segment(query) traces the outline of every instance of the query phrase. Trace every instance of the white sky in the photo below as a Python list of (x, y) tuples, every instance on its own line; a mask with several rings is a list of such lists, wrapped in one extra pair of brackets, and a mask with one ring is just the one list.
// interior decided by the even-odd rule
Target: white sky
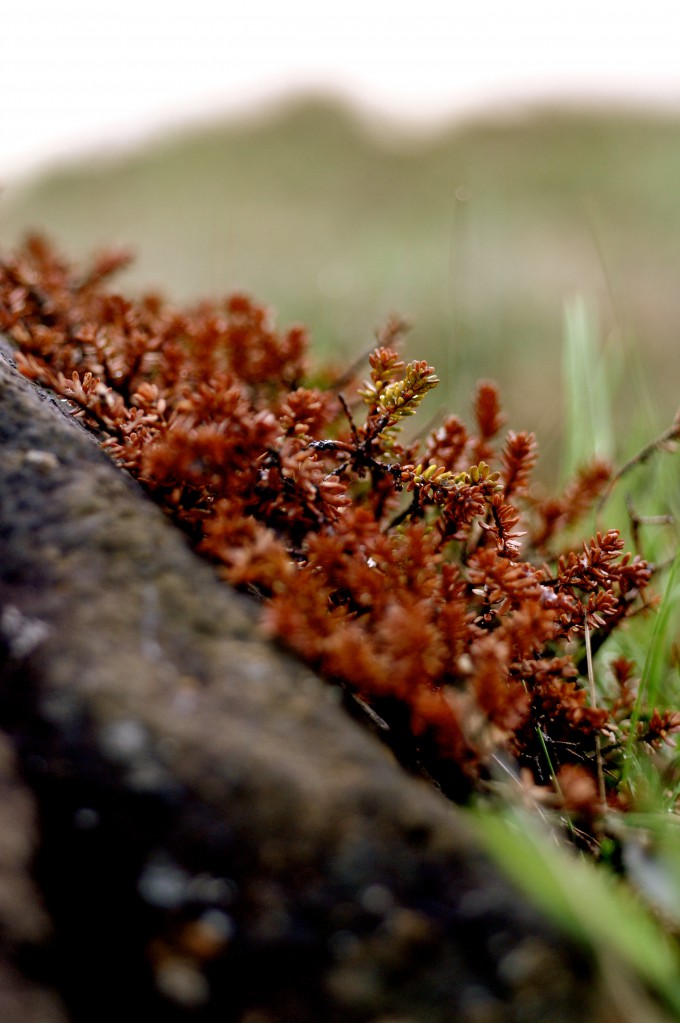
[(0, 21), (0, 181), (71, 152), (142, 136), (146, 131), (241, 109), (287, 92), (314, 86), (335, 90), (381, 112), (410, 120), (430, 120), (528, 99), (609, 99), (680, 106), (680, 0), (416, 0), (96, 0), (5, 0)]

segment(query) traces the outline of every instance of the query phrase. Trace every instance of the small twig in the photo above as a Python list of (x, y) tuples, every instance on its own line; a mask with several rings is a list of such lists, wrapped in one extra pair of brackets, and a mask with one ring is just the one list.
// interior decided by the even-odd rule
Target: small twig
[(609, 498), (614, 487), (620, 479), (635, 467), (642, 464), (665, 445), (672, 441), (680, 439), (680, 417), (677, 416), (672, 425), (664, 431), (656, 438), (643, 447), (637, 454), (632, 457), (614, 474), (596, 506), (596, 513), (600, 512)]
[(337, 396), (348, 422), (353, 440), (356, 446), (360, 445), (360, 440), (358, 433), (351, 411), (343, 394), (340, 391)]
[(644, 516), (637, 513), (633, 505), (630, 495), (626, 495), (625, 501), (628, 514), (630, 520), (633, 543), (637, 554), (642, 555), (642, 551), (640, 539), (640, 527), (644, 525), (673, 525), (675, 520), (671, 514), (664, 514)]
[(416, 487), (413, 492), (413, 496), (408, 506), (394, 517), (383, 530), (386, 534), (392, 531), (409, 517), (415, 518), (421, 510), (420, 499), (420, 493)]
[(329, 388), (329, 390), (337, 392), (348, 385), (357, 375), (364, 364), (368, 361), (368, 357), (376, 346), (373, 344), (360, 353), (356, 359), (352, 362), (348, 368)]

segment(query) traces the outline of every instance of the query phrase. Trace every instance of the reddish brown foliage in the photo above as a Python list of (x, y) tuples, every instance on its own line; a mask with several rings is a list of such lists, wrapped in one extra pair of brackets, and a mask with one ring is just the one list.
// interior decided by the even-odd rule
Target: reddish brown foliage
[[(276, 331), (268, 311), (244, 296), (175, 311), (156, 296), (132, 302), (108, 290), (107, 279), (123, 257), (103, 256), (85, 274), (69, 266), (35, 238), (18, 254), (0, 263), (0, 326), (16, 343), (21, 372), (69, 398), (115, 460), (138, 477), (161, 505), (190, 532), (199, 550), (217, 563), (226, 580), (264, 599), (266, 628), (369, 710), (404, 761), (425, 771), (456, 796), (491, 779), (496, 755), (509, 752), (543, 786), (559, 771), (555, 796), (580, 813), (597, 805), (595, 736), (619, 737), (630, 708), (631, 665), (617, 663), (620, 693), (609, 709), (591, 707), (580, 669), (584, 629), (609, 631), (631, 613), (651, 574), (643, 559), (624, 554), (618, 533), (609, 531), (545, 564), (560, 529), (573, 524), (604, 490), (611, 472), (599, 463), (585, 470), (560, 499), (536, 499), (529, 486), (538, 451), (533, 435), (511, 432), (497, 445), (503, 417), (496, 387), (481, 383), (474, 402), (475, 435), (452, 416), (419, 445), (403, 443), (399, 430), (437, 380), (427, 362), (405, 362), (392, 346), (403, 327), (396, 320), (383, 330), (363, 384), (323, 390), (310, 384), (304, 330)], [(678, 715), (653, 710), (640, 740), (658, 743), (678, 727)], [(608, 762), (614, 772), (620, 743), (611, 742)]]

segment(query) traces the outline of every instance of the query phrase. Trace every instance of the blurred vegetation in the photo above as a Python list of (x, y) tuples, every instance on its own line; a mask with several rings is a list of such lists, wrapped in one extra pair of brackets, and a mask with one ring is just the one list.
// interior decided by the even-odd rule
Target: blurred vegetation
[[(676, 277), (680, 253), (680, 204), (675, 196), (680, 169), (680, 119), (634, 113), (543, 110), (464, 124), (418, 138), (372, 122), (331, 101), (310, 97), (261, 115), (156, 139), (143, 148), (67, 165), (0, 194), (0, 242), (5, 250), (31, 229), (41, 229), (74, 258), (111, 243), (132, 247), (138, 257), (120, 286), (163, 290), (177, 302), (242, 289), (273, 306), (281, 323), (305, 322), (317, 348), (342, 362), (371, 347), (374, 328), (396, 311), (414, 324), (408, 354), (432, 361), (442, 378), (441, 405), (466, 417), (474, 380), (487, 375), (499, 381), (513, 428), (537, 430), (543, 453), (542, 476), (553, 482), (560, 472), (557, 438), (565, 415), (561, 360), (563, 336), (574, 301), (600, 337), (617, 382), (614, 413), (616, 427), (646, 439), (671, 418), (679, 402), (674, 367), (680, 300)], [(651, 382), (652, 400), (643, 401), (641, 379)]]

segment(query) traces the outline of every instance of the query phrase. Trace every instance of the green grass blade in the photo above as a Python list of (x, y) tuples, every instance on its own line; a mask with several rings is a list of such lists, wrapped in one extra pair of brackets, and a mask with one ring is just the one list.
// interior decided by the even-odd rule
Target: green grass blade
[(615, 450), (612, 399), (621, 362), (612, 351), (604, 351), (600, 343), (597, 321), (594, 311), (582, 296), (577, 296), (565, 304), (564, 323), (563, 367), (566, 406), (565, 447), (563, 474), (565, 478), (571, 477), (578, 468), (594, 456), (613, 460)]
[(484, 847), (518, 887), (561, 928), (600, 955), (612, 955), (666, 1001), (675, 1012), (680, 1012), (680, 965), (676, 950), (652, 916), (634, 894), (611, 874), (560, 845), (526, 813), (515, 810), (503, 813), (479, 812), (471, 818)]

